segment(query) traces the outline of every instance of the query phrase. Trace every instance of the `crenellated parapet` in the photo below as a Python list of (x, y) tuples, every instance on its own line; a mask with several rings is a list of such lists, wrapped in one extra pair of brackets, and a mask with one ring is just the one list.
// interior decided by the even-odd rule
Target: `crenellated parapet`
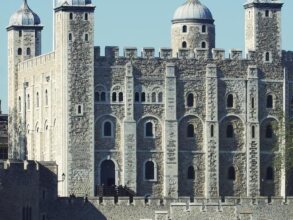
[(54, 62), (55, 58), (55, 52), (51, 52), (51, 53), (46, 54), (36, 57), (30, 59), (22, 62), (18, 64), (18, 69), (20, 72), (25, 71), (31, 69), (35, 69), (40, 66), (43, 66), (49, 63)]

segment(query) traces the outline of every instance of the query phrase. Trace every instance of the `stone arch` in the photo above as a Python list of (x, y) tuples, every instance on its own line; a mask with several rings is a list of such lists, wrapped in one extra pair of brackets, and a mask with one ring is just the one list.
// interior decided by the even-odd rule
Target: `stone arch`
[[(115, 116), (111, 115), (103, 115), (99, 117), (98, 117), (95, 122), (95, 144), (98, 150), (105, 149), (109, 150), (112, 149), (120, 149), (121, 137), (121, 125), (119, 121)], [(105, 122), (110, 122), (112, 127), (112, 133), (111, 137), (105, 136), (104, 137), (103, 131), (104, 133), (104, 129), (103, 127)]]
[[(107, 184), (105, 185), (119, 185), (119, 168), (118, 164), (116, 160), (108, 156), (108, 157), (101, 159), (98, 165), (98, 177), (97, 181), (98, 185), (106, 184), (105, 183), (104, 181), (106, 181)], [(102, 170), (104, 169), (103, 164), (109, 162), (112, 164), (108, 167), (109, 169), (107, 173), (107, 170)], [(114, 182), (113, 180), (114, 178)], [(109, 180), (111, 181), (108, 181)]]
[(108, 100), (108, 94), (106, 86), (105, 86), (102, 84), (97, 84), (95, 87), (95, 102), (104, 102)]
[[(245, 138), (244, 140), (245, 134), (245, 128), (243, 120), (239, 117), (235, 115), (230, 115), (223, 117), (220, 121), (220, 131), (219, 129), (220, 144), (219, 148), (221, 152), (221, 150), (228, 151), (226, 150), (233, 151), (240, 151), (244, 149), (245, 145)], [(232, 130), (233, 132), (232, 136), (228, 136), (228, 132), (227, 129), (228, 129)], [(233, 129), (231, 129), (231, 125)]]
[[(201, 118), (195, 115), (184, 115), (179, 121), (179, 130), (178, 128), (179, 136), (178, 134), (179, 140), (179, 150), (199, 151), (203, 149), (203, 134), (204, 124)], [(194, 137), (188, 137), (187, 130), (188, 132), (188, 127), (189, 125), (193, 125), (194, 129)]]

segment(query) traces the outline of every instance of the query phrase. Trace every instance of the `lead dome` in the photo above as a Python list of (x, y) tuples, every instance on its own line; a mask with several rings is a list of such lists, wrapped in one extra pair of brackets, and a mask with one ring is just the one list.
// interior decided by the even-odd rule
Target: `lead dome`
[(187, 2), (182, 5), (175, 11), (174, 15), (173, 20), (181, 20), (196, 19), (213, 20), (213, 18), (212, 14), (209, 9), (198, 0), (187, 0)]
[(90, 5), (92, 4), (91, 0), (55, 0), (55, 7), (58, 7), (62, 6), (62, 5), (67, 3), (70, 6), (81, 6)]
[(38, 15), (31, 10), (27, 3), (27, 0), (24, 0), (22, 5), (20, 9), (12, 15), (9, 22), (9, 26), (29, 26), (38, 25), (42, 22), (41, 21)]

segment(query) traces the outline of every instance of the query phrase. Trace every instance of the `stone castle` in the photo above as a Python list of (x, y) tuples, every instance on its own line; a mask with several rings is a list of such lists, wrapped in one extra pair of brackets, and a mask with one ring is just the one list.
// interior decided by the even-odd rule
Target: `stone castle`
[(152, 196), (160, 198), (175, 198), (186, 196), (209, 198), (224, 196), (251, 197), (260, 196), (284, 196), (290, 194), (290, 181), (284, 169), (275, 167), (274, 158), (284, 152), (284, 141), (281, 137), (279, 124), (293, 117), (293, 53), (281, 50), (281, 11), (283, 4), (278, 0), (247, 0), (244, 6), (245, 14), (245, 58), (240, 50), (232, 49), (227, 59), (223, 49), (217, 49), (215, 43), (216, 31), (212, 14), (209, 9), (197, 0), (188, 0), (175, 11), (171, 27), (171, 48), (161, 48), (157, 58), (153, 48), (144, 48), (139, 56), (136, 48), (125, 48), (121, 57), (117, 47), (105, 47), (105, 55), (101, 55), (100, 48), (94, 45), (94, 6), (91, 0), (55, 0), (54, 27), (54, 51), (48, 54), (42, 54), (41, 47), (43, 26), (38, 15), (32, 11), (25, 0), (20, 9), (11, 17), (8, 28), (8, 51), (10, 158), (43, 161), (55, 161), (58, 166), (58, 179), (65, 179), (58, 182), (58, 195), (94, 196), (96, 187), (100, 185), (126, 185), (139, 196)]

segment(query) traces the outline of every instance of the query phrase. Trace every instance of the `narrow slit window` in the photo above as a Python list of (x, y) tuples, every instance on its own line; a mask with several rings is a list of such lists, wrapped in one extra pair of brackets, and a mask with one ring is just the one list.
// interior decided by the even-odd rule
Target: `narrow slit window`
[(189, 107), (193, 107), (194, 105), (194, 96), (191, 92), (189, 95), (188, 93), (187, 100), (187, 106)]
[(47, 107), (48, 105), (49, 100), (48, 95), (48, 90), (45, 90), (45, 103)]
[(161, 103), (163, 102), (163, 93), (161, 91), (158, 95), (158, 102)]
[(145, 136), (148, 137), (154, 137), (153, 127), (153, 123), (151, 122), (147, 122), (145, 126)]
[(265, 54), (265, 61), (269, 62), (270, 60), (270, 54), (271, 53), (267, 52)]
[(148, 180), (154, 180), (155, 178), (155, 167), (154, 162), (150, 161), (148, 161), (147, 163), (146, 161), (145, 168), (145, 179)]
[(191, 138), (195, 136), (194, 131), (194, 125), (193, 124), (189, 124), (187, 127), (187, 137)]
[(252, 138), (255, 138), (255, 126), (252, 126), (251, 129), (251, 134)]
[(72, 34), (70, 32), (68, 37), (69, 41), (72, 41)]
[(36, 96), (36, 107), (38, 108), (40, 103), (39, 102), (39, 93), (37, 91)]
[(182, 32), (184, 33), (187, 33), (187, 26), (185, 24), (182, 28)]
[(214, 137), (214, 125), (211, 125), (210, 129), (210, 133), (211, 137)]
[(265, 10), (265, 17), (269, 17), (270, 15), (270, 11), (269, 10)]
[(104, 123), (104, 137), (111, 137), (112, 135), (112, 126), (111, 122), (108, 121)]
[(89, 35), (87, 34), (85, 34), (85, 41), (88, 42), (89, 40)]
[(253, 110), (255, 107), (255, 98), (253, 98), (255, 97), (251, 98), (251, 106)]
[(187, 175), (188, 179), (193, 180), (195, 179), (195, 171), (193, 166), (190, 166), (188, 169), (188, 171)]
[(70, 20), (73, 20), (73, 13), (70, 13), (69, 16)]
[(117, 100), (117, 96), (116, 92), (113, 92), (112, 95), (112, 102), (116, 102)]
[(272, 95), (268, 95), (267, 98), (267, 103), (266, 107), (271, 109), (272, 107), (273, 109), (273, 96)]
[(121, 92), (119, 92), (119, 102), (123, 102), (123, 93)]
[(22, 31), (20, 29), (19, 33), (19, 37), (22, 37)]
[(203, 25), (202, 28), (202, 33), (206, 33), (206, 25)]
[(227, 98), (227, 107), (229, 108), (233, 108), (234, 104), (234, 98), (232, 94), (229, 94)]
[(88, 13), (85, 13), (85, 19), (87, 22), (88, 18)]
[(30, 107), (30, 95), (28, 93), (27, 98), (27, 108), (29, 111)]
[(142, 92), (141, 95), (141, 102), (145, 102), (146, 100), (146, 96), (145, 92)]
[(152, 102), (155, 103), (156, 103), (156, 93), (154, 91), (152, 94)]

